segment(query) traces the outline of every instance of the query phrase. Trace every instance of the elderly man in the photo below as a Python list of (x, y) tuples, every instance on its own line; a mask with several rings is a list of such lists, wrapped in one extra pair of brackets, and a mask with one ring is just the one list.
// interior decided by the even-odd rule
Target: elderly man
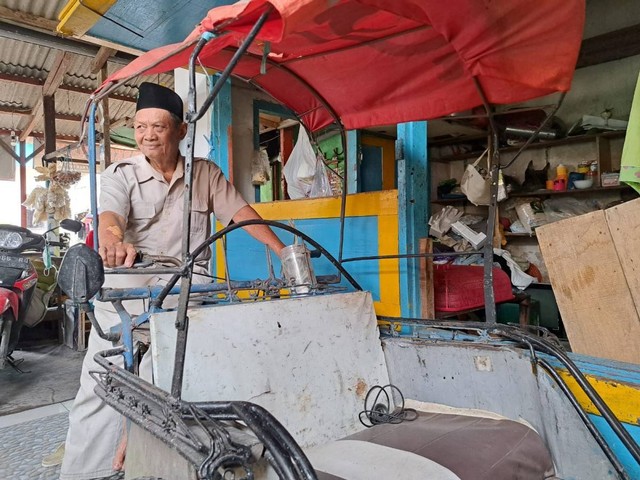
[[(183, 104), (181, 98), (170, 89), (151, 83), (143, 83), (140, 87), (134, 124), (136, 142), (142, 154), (110, 166), (101, 176), (99, 228), (100, 254), (106, 267), (132, 266), (138, 250), (149, 254), (181, 257), (184, 179), (184, 160), (179, 151), (179, 142), (186, 136), (186, 126), (183, 120)], [(92, 359), (96, 352), (111, 348), (111, 344), (101, 339), (92, 330), (81, 376), (81, 385), (69, 416), (70, 423), (61, 470), (61, 480), (83, 480), (109, 476), (122, 468), (124, 419), (99, 399), (93, 392), (95, 384), (88, 371), (100, 369)], [(222, 224), (260, 218), (226, 179), (219, 168), (208, 160), (196, 159), (194, 163), (190, 244), (194, 247), (202, 243), (211, 232), (210, 213), (214, 214)], [(148, 275), (127, 275), (107, 276), (110, 286), (129, 287), (159, 284), (167, 279), (152, 273)], [(248, 233), (278, 253), (285, 246), (266, 225), (245, 226)], [(97, 302), (95, 310), (97, 318), (105, 330), (118, 323), (118, 317), (111, 305)], [(196, 260), (195, 273), (206, 273), (211, 253), (208, 249)], [(129, 301), (125, 306), (130, 313), (141, 313), (143, 306), (140, 301)], [(149, 361), (145, 358), (140, 367), (141, 376), (149, 378)], [(208, 281), (207, 277), (196, 275), (193, 283)]]

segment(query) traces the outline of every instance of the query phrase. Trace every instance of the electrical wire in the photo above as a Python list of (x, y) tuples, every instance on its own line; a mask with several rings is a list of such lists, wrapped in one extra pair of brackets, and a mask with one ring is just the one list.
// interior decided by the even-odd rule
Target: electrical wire
[[(406, 421), (413, 421), (418, 418), (418, 414), (415, 409), (405, 408), (405, 402), (404, 397), (399, 388), (391, 384), (383, 386), (376, 385), (370, 388), (364, 400), (364, 409), (359, 414), (359, 420), (365, 427), (370, 428), (379, 424), (399, 424)], [(394, 408), (393, 395), (395, 393), (400, 397), (400, 405)], [(375, 393), (373, 401), (370, 400)]]

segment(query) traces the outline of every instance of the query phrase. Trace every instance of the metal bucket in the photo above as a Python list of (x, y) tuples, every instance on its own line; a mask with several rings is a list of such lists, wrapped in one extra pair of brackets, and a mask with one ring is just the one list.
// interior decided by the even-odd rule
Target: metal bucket
[(293, 294), (307, 294), (316, 284), (316, 279), (311, 264), (309, 251), (303, 243), (299, 245), (291, 245), (284, 247), (280, 253), (280, 257), (284, 276), (288, 283), (292, 285), (291, 290)]

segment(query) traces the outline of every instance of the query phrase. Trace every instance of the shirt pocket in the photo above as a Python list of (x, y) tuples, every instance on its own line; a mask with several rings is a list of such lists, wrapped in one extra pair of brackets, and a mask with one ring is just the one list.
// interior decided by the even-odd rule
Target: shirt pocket
[(192, 232), (204, 232), (207, 228), (209, 221), (210, 214), (206, 199), (198, 198), (192, 198), (191, 224), (191, 228)]
[(154, 204), (149, 202), (139, 201), (135, 201), (137, 202), (132, 202), (132, 206), (129, 218), (130, 223), (136, 227), (140, 227), (148, 225), (156, 215), (156, 208)]

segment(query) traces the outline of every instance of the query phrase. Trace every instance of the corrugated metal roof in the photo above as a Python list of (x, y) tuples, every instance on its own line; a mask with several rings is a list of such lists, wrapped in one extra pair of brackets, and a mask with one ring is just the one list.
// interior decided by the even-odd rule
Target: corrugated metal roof
[[(28, 115), (23, 114), (25, 110), (31, 111), (41, 102), (42, 88), (56, 60), (58, 49), (23, 41), (0, 37), (0, 132), (13, 129), (21, 130), (27, 126), (31, 119)], [(83, 55), (73, 54), (73, 59), (63, 79), (62, 85), (55, 93), (56, 112), (61, 115), (79, 117), (84, 113), (89, 93), (99, 86), (98, 75), (91, 73), (91, 63), (94, 57)], [(0, 0), (0, 9), (3, 7), (43, 19), (43, 24), (52, 25), (57, 22), (57, 15), (66, 4), (67, 0)], [(144, 81), (157, 81), (168, 86), (173, 86), (173, 74), (165, 74), (151, 78), (139, 78), (122, 86), (113, 93), (118, 95), (135, 99), (138, 90), (137, 85)], [(135, 102), (110, 99), (109, 104), (110, 117), (113, 122), (135, 114)], [(56, 134), (66, 136), (76, 136), (80, 134), (80, 122), (57, 118), (56, 123)], [(33, 133), (41, 133), (44, 128), (42, 114), (33, 128)], [(122, 67), (120, 63), (107, 62), (109, 75)], [(0, 21), (8, 20), (5, 16), (0, 15)], [(6, 113), (10, 109), (14, 109), (16, 113)]]
[(67, 3), (67, 0), (0, 0), (0, 5), (16, 11), (24, 12), (35, 16), (57, 21), (57, 15)]

